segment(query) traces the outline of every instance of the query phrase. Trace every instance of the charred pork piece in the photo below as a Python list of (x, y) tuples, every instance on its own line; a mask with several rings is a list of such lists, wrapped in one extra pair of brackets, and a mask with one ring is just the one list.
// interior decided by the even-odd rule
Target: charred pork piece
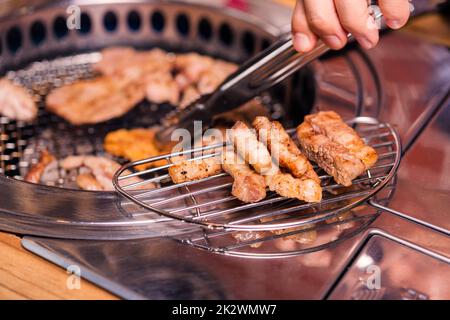
[(297, 129), (297, 134), (303, 150), (309, 159), (313, 160), (329, 174), (333, 176), (336, 182), (345, 186), (350, 186), (353, 180), (375, 164), (377, 160), (377, 154), (375, 150), (369, 146), (367, 146), (354, 130), (342, 121), (341, 117), (336, 112), (328, 111), (306, 116), (304, 122)]
[(246, 203), (252, 203), (262, 201), (266, 196), (266, 184), (264, 179), (265, 178), (258, 174), (245, 163), (245, 161), (236, 154), (233, 149), (227, 149), (224, 153), (222, 166), (223, 170), (232, 176), (234, 180), (232, 188), (232, 194), (240, 200)]

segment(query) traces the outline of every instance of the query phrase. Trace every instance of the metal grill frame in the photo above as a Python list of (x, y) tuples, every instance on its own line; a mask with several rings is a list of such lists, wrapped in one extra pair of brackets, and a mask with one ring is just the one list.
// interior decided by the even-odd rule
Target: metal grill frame
[[(136, 191), (128, 192), (125, 188), (157, 182), (167, 178), (168, 174), (121, 187), (120, 182), (128, 178), (132, 178), (166, 169), (172, 165), (170, 158), (221, 148), (227, 144), (217, 144), (210, 146), (183, 151), (128, 163), (117, 171), (113, 179), (113, 183), (117, 191), (123, 196), (143, 208), (166, 217), (201, 226), (213, 230), (240, 231), (267, 231), (293, 228), (313, 223), (321, 212), (316, 213), (312, 218), (298, 219), (292, 222), (263, 224), (247, 224), (248, 220), (258, 220), (265, 216), (258, 215), (247, 219), (243, 219), (243, 223), (218, 223), (201, 219), (194, 216), (183, 216), (173, 213), (186, 211), (188, 209), (199, 209), (203, 205), (197, 205), (170, 211), (155, 207), (155, 203), (163, 203), (174, 200), (174, 198), (162, 200), (149, 204), (139, 199), (139, 195), (157, 194), (167, 190), (191, 186), (195, 184), (207, 182), (228, 175), (224, 173), (196, 181), (187, 182), (179, 184), (171, 184), (166, 187), (154, 189), (140, 194)], [(371, 190), (349, 194), (345, 193), (327, 202), (326, 199), (316, 204), (302, 203), (293, 210), (289, 209), (287, 213), (294, 211), (310, 209), (314, 207), (345, 200), (357, 200), (346, 205), (340, 206), (321, 215), (320, 219), (328, 219), (350, 210), (372, 198), (385, 187), (394, 176), (401, 161), (401, 143), (398, 133), (390, 124), (379, 123), (377, 119), (366, 117), (358, 117), (346, 122), (355, 126), (359, 124), (377, 126), (377, 129), (387, 128), (389, 132), (388, 136), (392, 138), (391, 144), (394, 150), (389, 154), (395, 158), (387, 167), (391, 167), (387, 175), (380, 177), (371, 177), (371, 171), (367, 170), (368, 178), (356, 178), (356, 182), (377, 181)], [(244, 204), (238, 208), (232, 208), (217, 212), (213, 212), (214, 216), (224, 215), (228, 213), (243, 211), (269, 204), (277, 203), (288, 199), (276, 196), (271, 198), (269, 197), (257, 203), (251, 204)], [(139, 171), (132, 170), (136, 166), (148, 164), (163, 159), (167, 160), (169, 164), (160, 167)], [(193, 198), (195, 203), (195, 196), (206, 191), (203, 190), (192, 193), (188, 190), (187, 194), (179, 195), (180, 199)], [(191, 161), (220, 155), (220, 153), (214, 153), (209, 155), (191, 158)], [(234, 198), (230, 197), (205, 203), (211, 205), (220, 203)], [(232, 183), (210, 188), (206, 190), (210, 191), (226, 187)], [(269, 212), (266, 216), (273, 216), (283, 214), (283, 212)], [(136, 172), (126, 175), (122, 175), (127, 169)], [(291, 135), (294, 130), (288, 130)], [(208, 214), (199, 216), (203, 218)], [(325, 191), (328, 186), (323, 186)]]

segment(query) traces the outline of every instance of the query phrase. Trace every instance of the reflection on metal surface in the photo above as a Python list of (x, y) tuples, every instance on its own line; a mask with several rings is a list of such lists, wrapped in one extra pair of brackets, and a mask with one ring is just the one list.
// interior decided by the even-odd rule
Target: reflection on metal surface
[[(363, 248), (330, 295), (328, 299), (383, 300), (413, 300), (450, 299), (450, 268), (449, 259), (428, 251), (422, 247), (420, 252), (415, 248), (385, 237), (381, 235), (376, 235), (371, 237)], [(380, 287), (371, 287), (371, 278), (379, 276)], [(379, 269), (379, 275), (374, 271), (370, 269), (371, 265)], [(372, 263), (367, 265), (368, 260)]]
[[(398, 174), (398, 191), (389, 207), (398, 212), (405, 214), (408, 218), (428, 225), (448, 235), (450, 232), (450, 220), (449, 216), (450, 192), (450, 102), (447, 100), (447, 104), (442, 107), (439, 112), (421, 135), (415, 142), (404, 158)], [(450, 67), (450, 59), (448, 64)]]

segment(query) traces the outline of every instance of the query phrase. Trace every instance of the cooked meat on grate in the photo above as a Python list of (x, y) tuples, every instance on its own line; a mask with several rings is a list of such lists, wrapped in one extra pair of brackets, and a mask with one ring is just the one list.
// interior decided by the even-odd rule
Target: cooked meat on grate
[(92, 69), (99, 72), (104, 75), (113, 75), (119, 72), (121, 72), (132, 63), (134, 62), (134, 58), (136, 54), (136, 50), (130, 47), (111, 47), (101, 50), (101, 59), (99, 62), (92, 64)]
[(200, 80), (201, 75), (212, 67), (214, 63), (214, 59), (208, 56), (201, 55), (197, 53), (187, 53), (185, 54), (180, 54), (176, 55), (174, 64), (176, 72), (180, 73), (184, 76), (185, 86), (196, 83)]
[(150, 101), (157, 104), (168, 103), (174, 106), (178, 105), (179, 103), (181, 91), (177, 83), (170, 72), (161, 72), (159, 73), (154, 73), (149, 75), (144, 78), (145, 86), (146, 98)]
[[(200, 96), (211, 93), (231, 74), (237, 70), (238, 66), (235, 64), (194, 53), (190, 53), (186, 54), (180, 54), (175, 57), (175, 72), (179, 73), (174, 77), (180, 89), (184, 90), (190, 87), (194, 87)], [(189, 97), (194, 97), (194, 95), (188, 94)]]
[[(124, 158), (131, 161), (135, 161), (157, 156), (167, 153), (170, 153), (172, 145), (167, 143), (163, 148), (159, 148), (156, 143), (155, 136), (157, 129), (153, 128), (146, 129), (142, 128), (138, 128), (134, 129), (121, 129), (107, 133), (103, 144), (105, 151), (115, 156)], [(162, 166), (167, 164), (166, 159), (135, 167), (139, 170)]]
[(264, 176), (266, 183), (270, 190), (275, 192), (284, 197), (295, 198), (309, 202), (320, 202), (322, 195), (322, 190), (320, 186), (317, 182), (311, 179), (300, 179), (294, 178), (291, 174), (281, 172), (279, 168), (273, 163), (272, 158), (267, 148), (262, 142), (258, 141), (256, 134), (245, 124), (238, 121), (230, 132), (230, 137), (238, 154), (259, 173)]
[(281, 124), (277, 121), (271, 121), (266, 117), (257, 117), (253, 122), (253, 126), (256, 128), (260, 141), (264, 142), (269, 150), (273, 158), (277, 159), (280, 166), (288, 169), (293, 176), (297, 178), (308, 178), (313, 180), (320, 185), (320, 180), (309, 161), (299, 149), (295, 143), (290, 137)]
[(201, 95), (209, 94), (216, 90), (222, 83), (224, 80), (238, 69), (238, 66), (235, 64), (219, 60), (215, 60), (211, 67), (203, 72), (200, 77), (197, 84), (198, 90)]
[(71, 170), (76, 169), (83, 166), (84, 165), (84, 161), (86, 156), (82, 155), (79, 155), (75, 156), (69, 156), (61, 160), (60, 161), (60, 167), (66, 170)]
[(238, 121), (229, 132), (231, 141), (233, 144), (237, 153), (260, 174), (265, 176), (278, 171), (278, 168), (273, 164), (271, 156), (265, 145), (258, 140), (256, 134), (245, 123)]
[(144, 96), (142, 88), (139, 84), (135, 83), (107, 77), (102, 77), (92, 80), (83, 80), (67, 86), (62, 87), (51, 92), (47, 99), (47, 109), (61, 116), (73, 124), (77, 125), (95, 123), (106, 121), (121, 116), (133, 108), (136, 104), (142, 100)]
[[(113, 191), (115, 190), (112, 182), (113, 177), (116, 171), (120, 169), (121, 165), (116, 162), (105, 157), (84, 155), (80, 155), (78, 156), (70, 156), (65, 158), (60, 161), (60, 167), (66, 170), (70, 170), (79, 169), (83, 171), (82, 169), (87, 169), (90, 171), (80, 173), (81, 177), (79, 175), (76, 180), (79, 187), (85, 190), (92, 190)], [(142, 186), (136, 187), (136, 189), (147, 189), (154, 188), (154, 184), (146, 184)], [(141, 182), (142, 180), (138, 178), (127, 179), (127, 183), (132, 183)], [(125, 174), (130, 174), (130, 171), (126, 171)]]
[(137, 51), (128, 47), (113, 47), (102, 50), (102, 58), (98, 63), (94, 64), (93, 68), (105, 75), (113, 76), (119, 78), (142, 82), (145, 93), (148, 100), (156, 104), (167, 103), (178, 105), (180, 94), (180, 88), (172, 75), (175, 60), (174, 56), (160, 49), (154, 49), (147, 51)]
[(199, 99), (201, 95), (200, 94), (195, 86), (191, 85), (188, 85), (183, 91), (182, 97), (180, 101), (179, 106), (182, 110), (188, 106), (192, 103)]
[(32, 96), (27, 92), (25, 88), (15, 84), (9, 80), (5, 78), (0, 78), (0, 114), (4, 115), (12, 120), (31, 121), (37, 117), (38, 108)]
[(93, 69), (104, 75), (114, 76), (121, 75), (121, 76), (125, 75), (130, 77), (141, 78), (146, 75), (157, 73), (170, 73), (174, 65), (174, 56), (158, 48), (146, 51), (137, 51), (129, 47), (110, 47), (101, 51), (102, 59), (93, 65)]
[(182, 160), (169, 167), (168, 171), (171, 178), (174, 183), (181, 183), (191, 181), (199, 180), (216, 175), (222, 172), (222, 168), (221, 164), (220, 157), (212, 157), (210, 158), (194, 160)]
[(183, 108), (198, 98), (202, 94), (206, 94), (215, 90), (223, 81), (229, 75), (238, 68), (235, 64), (215, 59), (195, 53), (173, 55), (159, 49), (154, 49), (147, 51), (137, 51), (128, 47), (115, 47), (102, 50), (102, 59), (92, 67), (104, 75), (124, 79), (142, 82), (147, 99), (154, 103), (168, 103)]
[(322, 198), (322, 190), (321, 186), (311, 179), (299, 179), (292, 176), (291, 174), (279, 171), (273, 174), (265, 176), (266, 183), (270, 190), (275, 192), (280, 195), (284, 197), (291, 198), (296, 198), (303, 201), (308, 202), (320, 202)]
[(262, 201), (266, 196), (266, 184), (264, 178), (248, 166), (243, 159), (236, 154), (233, 149), (227, 148), (223, 154), (222, 165), (223, 170), (232, 176), (234, 180), (232, 188), (232, 194), (240, 200), (246, 203), (252, 203)]
[(103, 186), (99, 183), (92, 173), (80, 173), (76, 178), (76, 182), (79, 187), (84, 190), (95, 191), (100, 191), (104, 190)]
[(334, 112), (319, 112), (318, 114), (310, 115), (305, 117), (305, 122), (300, 125), (297, 129), (297, 134), (303, 150), (309, 159), (313, 160), (329, 174), (333, 176), (336, 182), (345, 186), (350, 186), (353, 180), (376, 163), (377, 159), (377, 155), (375, 150), (365, 144), (355, 131), (343, 122), (339, 115)]
[(310, 115), (305, 117), (305, 120), (310, 123), (315, 131), (326, 136), (331, 140), (345, 147), (359, 159), (363, 162), (366, 170), (372, 167), (377, 162), (377, 154), (375, 150), (364, 142), (354, 129), (347, 125), (337, 113), (332, 111), (320, 112), (315, 115)]
[(90, 156), (86, 156), (84, 160), (83, 164), (92, 171), (92, 174), (105, 191), (114, 191), (114, 187), (112, 181), (114, 175), (116, 171), (120, 169), (120, 165), (114, 161), (103, 157)]
[(46, 98), (46, 108), (75, 125), (92, 124), (103, 122), (123, 115), (137, 105), (144, 97), (144, 91), (142, 85), (137, 81), (115, 77), (104, 76), (90, 80), (82, 80), (53, 90)]
[(50, 153), (46, 150), (41, 151), (41, 152), (39, 161), (29, 169), (29, 170), (25, 176), (24, 180), (28, 182), (35, 183), (39, 183), (41, 182), (41, 178), (45, 171), (47, 167), (49, 167), (52, 163), (56, 161), (56, 158)]

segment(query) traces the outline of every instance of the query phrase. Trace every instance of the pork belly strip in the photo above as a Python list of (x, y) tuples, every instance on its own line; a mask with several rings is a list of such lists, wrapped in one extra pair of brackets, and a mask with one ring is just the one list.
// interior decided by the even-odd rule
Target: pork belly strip
[(103, 187), (91, 173), (82, 173), (76, 177), (76, 182), (79, 187), (84, 190), (95, 191), (100, 191), (104, 190)]
[(137, 51), (130, 47), (117, 47), (111, 47), (101, 50), (102, 59), (93, 65), (93, 69), (99, 72), (103, 75), (121, 75), (132, 76), (136, 78), (141, 78), (147, 74), (158, 73), (170, 73), (174, 65), (174, 57), (165, 51), (157, 48), (145, 51)]
[(320, 112), (314, 115), (309, 115), (305, 117), (305, 121), (309, 123), (313, 128), (315, 132), (325, 135), (332, 141), (344, 146), (347, 150), (363, 162), (366, 170), (372, 167), (376, 162), (378, 157), (376, 151), (371, 147), (365, 144), (365, 143), (353, 128), (347, 125), (337, 113), (333, 111), (327, 111), (323, 112)]
[[(363, 144), (363, 142), (352, 129), (342, 122), (344, 125), (336, 123), (336, 117), (332, 114), (331, 127), (334, 129), (326, 129), (328, 116), (321, 114), (320, 116), (314, 115), (307, 116), (304, 123), (297, 127), (297, 134), (302, 148), (308, 158), (314, 161), (329, 174), (334, 177), (336, 182), (345, 186), (351, 186), (354, 179), (359, 176), (376, 162), (377, 156), (375, 150)], [(339, 132), (338, 128), (344, 128), (342, 133), (343, 137), (339, 137)], [(352, 147), (342, 144), (340, 144), (346, 141), (352, 143)], [(359, 150), (355, 146), (360, 146)]]
[(25, 176), (24, 180), (28, 182), (35, 183), (39, 183), (43, 174), (45, 170), (52, 162), (56, 161), (56, 158), (50, 153), (46, 150), (43, 150), (40, 155), (39, 162), (32, 166)]
[(290, 173), (282, 173), (278, 167), (272, 162), (272, 158), (265, 145), (258, 140), (255, 133), (246, 125), (241, 122), (237, 122), (230, 132), (230, 137), (237, 153), (250, 165), (254, 168), (256, 172), (264, 176), (266, 183), (270, 190), (275, 192), (284, 197), (295, 198), (309, 202), (317, 202), (321, 200), (322, 192), (321, 187), (313, 179), (300, 179), (294, 178)]
[(50, 111), (65, 119), (74, 125), (93, 124), (106, 121), (123, 115), (133, 108), (138, 103), (144, 99), (144, 91), (142, 86), (138, 81), (134, 80), (106, 76), (102, 76), (95, 79), (83, 80), (55, 89), (46, 98), (46, 108)]
[(16, 84), (6, 78), (0, 78), (0, 115), (3, 115), (13, 120), (31, 121), (35, 119), (38, 112), (38, 108), (33, 98), (24, 87)]
[(168, 171), (171, 178), (174, 183), (181, 183), (191, 181), (200, 180), (208, 177), (213, 176), (222, 172), (221, 162), (219, 157), (212, 157), (210, 158), (203, 159), (188, 161), (190, 160), (182, 160), (169, 167)]
[[(67, 170), (82, 169), (82, 168), (87, 169), (91, 172), (82, 173), (78, 175), (76, 180), (77, 184), (81, 189), (95, 191), (101, 190), (106, 191), (114, 191), (115, 189), (112, 182), (113, 177), (116, 171), (120, 169), (121, 165), (113, 160), (101, 156), (83, 155), (76, 155), (74, 156), (69, 156), (59, 161), (60, 168)], [(143, 185), (137, 186), (132, 190), (145, 189), (150, 189), (156, 186), (152, 183), (147, 183)], [(139, 177), (134, 177), (127, 179), (127, 184), (137, 183), (142, 181)], [(123, 174), (132, 174), (127, 169)]]
[(302, 153), (280, 123), (276, 121), (271, 121), (266, 117), (256, 117), (252, 124), (256, 128), (260, 141), (265, 141), (267, 147), (271, 153), (273, 158), (277, 156), (279, 165), (289, 170), (292, 175), (297, 178), (308, 178), (314, 180), (320, 185), (320, 180), (306, 156)]
[(237, 153), (260, 174), (265, 175), (278, 172), (278, 168), (273, 164), (271, 156), (265, 145), (258, 140), (256, 134), (244, 123), (238, 120), (230, 132), (230, 139), (234, 146)]
[(266, 183), (270, 190), (275, 192), (283, 197), (292, 198), (296, 198), (303, 201), (308, 202), (320, 202), (322, 198), (322, 190), (321, 186), (311, 179), (299, 179), (292, 176), (291, 174), (279, 171), (274, 174), (265, 176)]
[(252, 203), (260, 201), (266, 197), (266, 184), (264, 178), (251, 169), (245, 162), (245, 161), (236, 154), (233, 149), (226, 148), (228, 149), (224, 151), (222, 162), (223, 160), (222, 166), (223, 170), (232, 176), (234, 180), (232, 188), (232, 194), (240, 200), (246, 203)]

